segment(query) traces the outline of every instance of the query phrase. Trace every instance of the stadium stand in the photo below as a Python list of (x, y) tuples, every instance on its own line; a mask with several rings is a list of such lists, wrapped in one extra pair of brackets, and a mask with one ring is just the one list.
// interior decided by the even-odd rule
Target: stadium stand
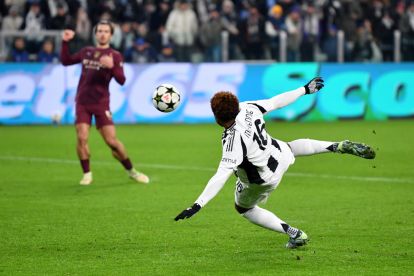
[[(316, 0), (312, 1), (300, 0), (223, 0), (177, 0), (101, 0), (0, 0), (1, 19), (0, 48), (0, 60), (13, 62), (28, 61), (58, 62), (55, 55), (60, 46), (60, 31), (65, 28), (71, 28), (77, 32), (76, 40), (71, 45), (74, 51), (93, 42), (92, 27), (99, 19), (110, 19), (115, 25), (115, 32), (112, 43), (113, 47), (125, 55), (129, 61), (138, 63), (159, 62), (215, 62), (241, 60), (251, 60), (265, 62), (285, 61), (290, 62), (300, 61), (341, 62), (373, 62), (414, 61), (414, 1), (400, 0)], [(45, 40), (49, 52), (50, 58), (45, 58), (44, 47)]]

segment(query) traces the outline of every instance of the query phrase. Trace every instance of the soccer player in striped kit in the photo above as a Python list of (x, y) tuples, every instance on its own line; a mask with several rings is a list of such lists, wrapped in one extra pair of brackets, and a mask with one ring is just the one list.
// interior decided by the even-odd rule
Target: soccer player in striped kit
[(216, 173), (209, 181), (202, 193), (191, 207), (181, 212), (174, 220), (190, 218), (209, 202), (212, 198), (216, 196), (232, 173), (236, 173), (237, 177), (235, 192), (235, 208), (241, 215), (252, 223), (274, 231), (287, 234), (289, 238), (286, 248), (294, 248), (305, 245), (309, 239), (305, 232), (288, 224), (273, 213), (258, 206), (260, 202), (265, 202), (272, 191), (277, 188), (285, 172), (294, 162), (296, 156), (311, 155), (321, 153), (332, 152), (352, 154), (362, 158), (371, 159), (375, 158), (375, 152), (370, 146), (345, 140), (341, 142), (331, 142), (306, 139), (299, 139), (287, 143), (272, 137), (267, 133), (263, 116), (270, 111), (289, 105), (305, 94), (311, 94), (319, 91), (324, 86), (322, 78), (316, 77), (304, 86), (292, 91), (286, 92), (266, 100), (239, 103), (238, 98), (230, 92), (220, 92), (215, 94), (211, 100), (211, 107), (217, 123), (224, 128), (222, 139), (222, 158)]
[(75, 122), (77, 137), (77, 152), (81, 165), (84, 174), (80, 182), (81, 185), (88, 185), (92, 183), (92, 173), (90, 169), (90, 155), (88, 143), (89, 132), (92, 121), (92, 117), (95, 117), (96, 125), (98, 130), (105, 142), (111, 150), (113, 155), (123, 166), (126, 170), (130, 178), (141, 183), (149, 183), (149, 178), (144, 174), (135, 170), (123, 144), (118, 139), (109, 106), (110, 97), (109, 90), (109, 83), (113, 77), (122, 86), (125, 82), (125, 77), (123, 69), (123, 59), (121, 54), (110, 47), (110, 43), (114, 30), (111, 22), (107, 21), (99, 21), (94, 29), (97, 47), (86, 47), (74, 54), (70, 54), (69, 49), (69, 42), (75, 37), (75, 32), (68, 29), (63, 32), (62, 36), (61, 61), (64, 66), (80, 63), (82, 64), (82, 71), (77, 90), (76, 99), (76, 117)]

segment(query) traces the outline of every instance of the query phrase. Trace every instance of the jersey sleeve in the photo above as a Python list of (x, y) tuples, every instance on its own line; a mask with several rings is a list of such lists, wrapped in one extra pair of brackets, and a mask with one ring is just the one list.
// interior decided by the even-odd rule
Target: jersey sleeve
[(248, 104), (256, 106), (262, 113), (263, 114), (265, 114), (274, 110), (279, 109), (290, 104), (294, 102), (300, 97), (304, 95), (306, 91), (304, 87), (300, 87), (300, 88), (290, 91), (285, 92), (277, 95), (271, 98), (262, 100), (254, 101), (244, 102), (244, 104)]
[(69, 43), (64, 41), (62, 43), (60, 57), (61, 61), (64, 66), (69, 65), (71, 65), (79, 63), (82, 61), (82, 57), (83, 49), (76, 53), (71, 55), (69, 49)]
[(198, 199), (194, 202), (198, 204), (202, 207), (206, 205), (211, 199), (215, 197), (222, 188), (228, 179), (237, 167), (243, 160), (243, 149), (240, 135), (234, 129), (230, 131), (226, 131), (222, 138), (223, 148), (222, 158), (220, 162), (219, 166), (214, 176), (210, 179), (201, 195), (197, 198)]
[(118, 83), (122, 85), (124, 84), (126, 80), (123, 67), (123, 59), (120, 53), (116, 52), (113, 56), (114, 62), (114, 67), (112, 68), (112, 72), (115, 79)]
[(212, 199), (216, 196), (221, 189), (222, 189), (226, 182), (233, 172), (233, 170), (232, 169), (220, 168), (220, 166), (214, 176), (210, 179), (200, 196), (199, 196), (195, 202), (196, 203), (203, 207)]

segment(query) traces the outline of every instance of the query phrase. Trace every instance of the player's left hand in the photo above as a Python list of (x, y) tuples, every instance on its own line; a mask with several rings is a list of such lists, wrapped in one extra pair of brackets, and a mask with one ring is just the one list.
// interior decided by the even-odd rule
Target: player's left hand
[(315, 77), (304, 86), (305, 90), (306, 90), (306, 94), (312, 94), (319, 91), (320, 90), (324, 87), (324, 80), (320, 77)]
[(110, 55), (105, 55), (101, 57), (99, 61), (104, 68), (108, 68), (109, 69), (113, 68), (114, 64), (113, 58), (111, 53)]
[(199, 204), (195, 203), (194, 204), (192, 207), (188, 208), (180, 213), (180, 214), (175, 217), (175, 221), (177, 221), (181, 219), (189, 218), (191, 217), (201, 209), (201, 206)]

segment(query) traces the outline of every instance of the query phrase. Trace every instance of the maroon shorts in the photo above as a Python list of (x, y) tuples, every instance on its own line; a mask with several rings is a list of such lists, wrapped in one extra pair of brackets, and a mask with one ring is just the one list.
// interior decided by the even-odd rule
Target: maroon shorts
[(76, 115), (75, 124), (84, 123), (91, 125), (92, 123), (92, 116), (96, 117), (95, 118), (96, 126), (98, 129), (106, 125), (112, 125), (114, 124), (112, 120), (112, 114), (109, 109), (109, 106), (100, 104), (88, 104), (84, 105), (80, 104), (76, 104)]

